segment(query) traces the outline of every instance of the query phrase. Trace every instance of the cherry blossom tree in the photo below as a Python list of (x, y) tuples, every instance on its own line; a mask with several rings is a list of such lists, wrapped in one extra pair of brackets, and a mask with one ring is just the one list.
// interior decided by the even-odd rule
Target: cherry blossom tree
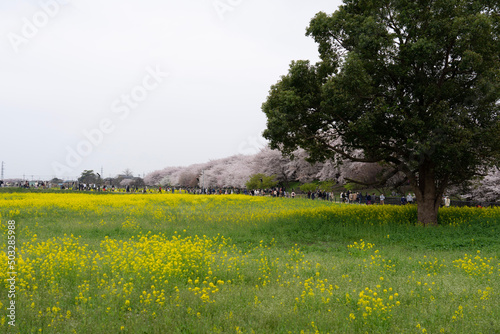
[(471, 191), (464, 197), (477, 201), (492, 202), (496, 202), (500, 201), (500, 169), (495, 168), (490, 171), (490, 173), (481, 180), (472, 183)]
[(158, 171), (154, 171), (148, 174), (144, 177), (144, 181), (146, 185), (154, 186), (159, 185), (164, 176), (164, 174), (162, 170), (156, 170)]
[(309, 155), (304, 149), (299, 149), (294, 152), (294, 158), (287, 163), (286, 166), (287, 175), (288, 175), (290, 179), (299, 181), (302, 183), (306, 183), (311, 182), (317, 179), (317, 176), (323, 167), (323, 163), (318, 163), (312, 164), (305, 159), (309, 159)]
[(290, 172), (287, 165), (290, 161), (290, 159), (282, 155), (282, 153), (277, 150), (273, 150), (268, 147), (264, 147), (260, 152), (253, 156), (253, 163), (254, 169), (252, 174), (276, 175), (276, 181), (285, 182), (294, 179)]
[[(339, 184), (343, 184), (356, 182), (371, 187), (380, 187), (398, 188), (407, 182), (405, 175), (401, 173), (387, 174), (388, 170), (378, 163), (368, 163), (348, 161), (337, 162), (331, 161), (311, 164), (307, 161), (308, 155), (306, 151), (300, 149), (295, 152), (293, 161), (284, 156), (278, 151), (266, 147), (256, 154), (252, 155), (238, 155), (183, 167), (169, 167), (149, 173), (144, 179), (145, 184), (153, 185), (189, 187), (222, 188), (244, 188), (252, 175), (260, 173), (268, 176), (275, 175), (277, 181), (284, 183), (288, 181), (298, 181), (305, 183), (316, 181), (334, 181)], [(489, 201), (500, 200), (500, 173), (499, 169), (493, 169), (482, 181), (476, 181), (466, 197), (481, 201)], [(379, 182), (387, 180), (384, 185)]]

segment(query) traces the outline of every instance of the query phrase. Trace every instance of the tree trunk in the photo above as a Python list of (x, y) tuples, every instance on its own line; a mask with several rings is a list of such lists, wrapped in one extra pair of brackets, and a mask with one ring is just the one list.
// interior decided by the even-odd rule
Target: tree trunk
[(424, 198), (420, 200), (417, 199), (417, 214), (418, 222), (425, 226), (430, 225), (437, 225), (439, 204), (436, 204), (436, 198), (433, 196), (427, 196), (423, 195)]
[(435, 173), (431, 163), (424, 163), (419, 170), (418, 176), (413, 175), (410, 177), (410, 181), (414, 189), (417, 200), (417, 221), (425, 226), (430, 225), (438, 225), (438, 211), (441, 203), (442, 187), (437, 188), (435, 177)]

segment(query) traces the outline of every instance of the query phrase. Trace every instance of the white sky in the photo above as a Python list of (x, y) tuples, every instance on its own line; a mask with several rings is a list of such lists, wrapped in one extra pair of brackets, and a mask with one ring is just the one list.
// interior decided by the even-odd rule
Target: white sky
[[(114, 176), (129, 168), (137, 175), (166, 167), (199, 163), (240, 153), (244, 154), (255, 153), (263, 143), (260, 134), (267, 124), (261, 108), (271, 86), (287, 73), (291, 60), (306, 59), (317, 61), (317, 46), (311, 38), (305, 36), (305, 30), (313, 16), (320, 11), (331, 13), (340, 5), (341, 0), (192, 0), (182, 1), (160, 0), (12, 0), (0, 2), (0, 160), (5, 162), (4, 178), (75, 178), (85, 169), (104, 170), (104, 177)], [(85, 131), (92, 134), (91, 141), (84, 135)], [(160, 72), (154, 77), (149, 73)]]

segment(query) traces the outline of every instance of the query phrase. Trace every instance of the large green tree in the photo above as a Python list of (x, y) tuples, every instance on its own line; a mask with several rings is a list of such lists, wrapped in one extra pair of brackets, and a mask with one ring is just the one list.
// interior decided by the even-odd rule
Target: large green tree
[(417, 196), (419, 221), (425, 224), (436, 224), (442, 195), (448, 186), (461, 183), (485, 172), (486, 168), (499, 163), (500, 149), (500, 18), (498, 1), (429, 0), (381, 0), (365, 1), (346, 0), (334, 14), (318, 13), (312, 20), (306, 32), (319, 44), (320, 61), (314, 65), (307, 61), (293, 61), (287, 74), (272, 87), (263, 108), (268, 120), (264, 137), (270, 140), (270, 146), (290, 155), (298, 146), (309, 152), (311, 162), (339, 158), (365, 162), (379, 162), (390, 169), (387, 178), (399, 172), (405, 174)]

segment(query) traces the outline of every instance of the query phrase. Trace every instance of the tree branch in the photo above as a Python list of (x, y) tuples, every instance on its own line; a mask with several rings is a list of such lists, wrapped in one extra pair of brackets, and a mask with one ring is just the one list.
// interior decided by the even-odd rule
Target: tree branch
[(363, 182), (348, 178), (344, 179), (350, 182), (366, 186), (376, 186), (380, 185), (381, 186), (385, 184), (390, 178), (394, 176), (401, 171), (395, 168), (390, 169), (381, 179), (374, 182)]

